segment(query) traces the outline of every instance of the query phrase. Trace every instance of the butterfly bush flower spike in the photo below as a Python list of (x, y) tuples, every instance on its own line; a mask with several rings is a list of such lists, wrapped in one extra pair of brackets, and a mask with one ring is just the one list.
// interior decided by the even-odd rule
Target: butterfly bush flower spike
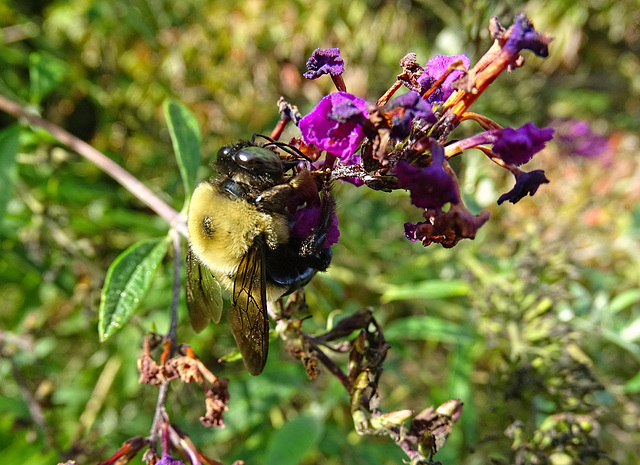
[[(408, 53), (398, 62), (401, 70), (388, 90), (379, 98), (368, 103), (363, 98), (341, 91), (326, 96), (298, 123), (301, 134), (299, 145), (310, 153), (321, 154), (312, 158), (314, 165), (330, 169), (332, 178), (383, 191), (408, 190), (411, 203), (420, 210), (425, 221), (405, 224), (405, 236), (426, 246), (435, 242), (450, 248), (465, 238), (474, 238), (478, 230), (489, 218), (487, 210), (474, 215), (464, 205), (455, 172), (447, 160), (472, 148), (481, 150), (498, 166), (511, 172), (516, 177), (516, 186), (497, 200), (499, 204), (507, 201), (514, 203), (531, 194), (548, 181), (542, 169), (524, 173), (518, 166), (525, 164), (553, 138), (553, 129), (528, 123), (517, 129), (506, 127), (485, 116), (469, 111), (470, 107), (503, 71), (513, 72), (525, 63), (521, 53), (527, 50), (541, 57), (547, 57), (552, 37), (537, 32), (526, 16), (518, 14), (509, 28), (504, 27), (493, 17), (489, 27), (494, 43), (474, 66), (465, 54), (432, 57), (423, 67), (415, 53)], [(323, 74), (341, 75), (345, 67), (337, 49), (317, 49), (309, 60), (307, 78), (314, 79)], [(462, 123), (479, 125), (482, 130), (466, 138), (450, 142), (451, 133)], [(300, 217), (301, 229), (309, 219)], [(404, 87), (406, 92), (398, 96), (393, 96)], [(327, 153), (321, 166), (322, 153)]]

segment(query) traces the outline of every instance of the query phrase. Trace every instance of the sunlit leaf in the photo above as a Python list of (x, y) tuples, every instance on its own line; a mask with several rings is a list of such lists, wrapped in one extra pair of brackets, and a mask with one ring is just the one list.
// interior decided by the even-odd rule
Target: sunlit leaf
[(609, 312), (616, 313), (640, 301), (640, 289), (630, 289), (614, 297), (609, 304)]
[(470, 288), (469, 284), (461, 280), (432, 280), (414, 284), (391, 287), (384, 292), (381, 299), (386, 302), (428, 298), (433, 299), (439, 299), (466, 295), (470, 292)]
[(99, 314), (99, 340), (104, 341), (120, 329), (138, 306), (149, 287), (157, 269), (166, 252), (168, 244), (168, 237), (140, 241), (132, 246), (119, 255), (109, 268), (102, 293)]
[(13, 125), (0, 131), (0, 186), (3, 186), (0, 189), (0, 223), (6, 211), (6, 207), (8, 202), (11, 197), (13, 188), (17, 174), (17, 167), (15, 159), (16, 154), (19, 148), (19, 138), (21, 127), (18, 125)]
[(453, 343), (467, 343), (472, 339), (468, 329), (457, 323), (430, 316), (411, 316), (396, 320), (389, 324), (385, 331), (385, 336), (388, 341), (419, 340), (426, 340)]
[(316, 447), (322, 435), (324, 428), (324, 420), (308, 415), (302, 414), (287, 422), (271, 436), (263, 463), (286, 465), (296, 465), (300, 463), (308, 452)]
[(46, 52), (41, 51), (39, 52), (34, 52), (29, 55), (29, 65), (31, 88), (31, 103), (38, 104), (59, 84), (63, 81), (68, 72), (68, 66), (65, 62)]
[(640, 338), (640, 318), (636, 318), (626, 327), (620, 332), (620, 336), (623, 340), (631, 342), (635, 341)]
[(201, 146), (201, 136), (197, 120), (187, 107), (180, 103), (170, 99), (164, 101), (164, 110), (166, 119), (170, 133), (175, 155), (178, 163), (185, 192), (186, 203), (189, 200), (194, 187), (197, 169), (201, 162), (200, 150)]
[(630, 393), (636, 393), (640, 392), (640, 370), (639, 372), (626, 382), (624, 386), (625, 392)]

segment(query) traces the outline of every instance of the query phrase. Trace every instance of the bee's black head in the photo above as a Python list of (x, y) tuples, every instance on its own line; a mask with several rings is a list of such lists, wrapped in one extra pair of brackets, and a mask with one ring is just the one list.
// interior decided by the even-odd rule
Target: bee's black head
[(241, 141), (234, 144), (225, 146), (219, 150), (215, 167), (219, 172), (230, 176), (242, 172), (247, 175), (259, 178), (279, 179), (283, 176), (284, 170), (282, 162), (276, 153), (266, 148), (254, 145), (245, 141)]

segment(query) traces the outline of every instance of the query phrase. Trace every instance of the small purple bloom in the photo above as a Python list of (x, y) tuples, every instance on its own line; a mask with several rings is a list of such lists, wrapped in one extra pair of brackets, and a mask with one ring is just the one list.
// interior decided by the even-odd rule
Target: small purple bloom
[(400, 115), (393, 114), (391, 124), (391, 137), (398, 139), (403, 139), (409, 136), (413, 122), (420, 119), (426, 123), (431, 125), (436, 123), (437, 120), (430, 106), (425, 99), (421, 98), (419, 94), (413, 90), (394, 99), (391, 103), (391, 109), (402, 108), (406, 110)]
[(497, 139), (493, 146), (493, 150), (505, 163), (516, 165), (520, 165), (529, 161), (533, 155), (545, 147), (545, 143), (552, 139), (554, 130), (551, 128), (538, 128), (531, 122), (517, 129), (509, 128), (504, 129), (497, 135)]
[(325, 96), (311, 112), (300, 120), (299, 126), (304, 142), (308, 144), (314, 144), (319, 148), (335, 155), (346, 165), (354, 164), (360, 162), (360, 156), (354, 153), (365, 136), (360, 122), (368, 116), (365, 100), (345, 92), (337, 92)]
[(565, 152), (569, 154), (583, 157), (594, 158), (598, 157), (606, 153), (608, 149), (608, 139), (593, 132), (591, 126), (587, 121), (576, 119), (569, 119), (560, 122), (557, 128), (556, 139), (563, 147)]
[(516, 176), (516, 183), (513, 189), (507, 193), (503, 194), (497, 201), (498, 205), (502, 204), (503, 202), (508, 201), (514, 204), (527, 195), (533, 196), (541, 184), (549, 183), (549, 181), (542, 170), (535, 170), (530, 172), (522, 172)]
[[(426, 92), (446, 71), (450, 64), (457, 60), (462, 60), (464, 66), (467, 70), (470, 65), (470, 60), (465, 54), (451, 56), (439, 55), (431, 58), (425, 67), (425, 69), (418, 79), (418, 83), (422, 86), (422, 93)], [(460, 70), (455, 70), (450, 73), (439, 88), (430, 95), (427, 99), (429, 103), (440, 102), (445, 102), (454, 90), (450, 85), (464, 73)]]
[(405, 233), (404, 231), (404, 233), (405, 237), (414, 242), (420, 240), (422, 239), (417, 235), (417, 233), (418, 227), (422, 224), (421, 222), (414, 224), (410, 222), (408, 222), (404, 224)]
[(511, 53), (518, 53), (524, 49), (528, 49), (538, 56), (543, 57), (549, 57), (548, 46), (552, 38), (545, 34), (541, 34), (536, 31), (531, 23), (524, 14), (517, 14), (514, 20), (514, 23), (509, 30), (509, 36), (503, 48), (505, 50)]
[(184, 465), (184, 462), (180, 460), (176, 459), (171, 456), (167, 454), (163, 454), (161, 458), (157, 463), (157, 465)]
[(319, 48), (314, 50), (313, 55), (308, 59), (307, 64), (308, 71), (304, 73), (304, 77), (311, 80), (316, 79), (325, 74), (329, 74), (333, 76), (341, 75), (344, 71), (344, 61), (340, 56), (339, 48), (335, 48), (321, 49)]
[(420, 241), (425, 247), (434, 242), (439, 243), (446, 248), (450, 248), (454, 246), (461, 240), (465, 238), (474, 239), (479, 228), (487, 222), (490, 216), (489, 212), (484, 210), (477, 215), (473, 215), (464, 205), (461, 201), (458, 203), (453, 203), (448, 211), (426, 209), (423, 215), (427, 221), (414, 224), (410, 223), (405, 223), (405, 236), (412, 241)]
[(398, 163), (394, 173), (397, 177), (399, 186), (410, 191), (411, 203), (416, 207), (428, 209), (440, 209), (447, 203), (457, 203), (460, 199), (456, 183), (443, 167), (445, 159), (443, 147), (434, 140), (431, 140), (432, 163), (427, 167), (416, 167), (402, 160)]

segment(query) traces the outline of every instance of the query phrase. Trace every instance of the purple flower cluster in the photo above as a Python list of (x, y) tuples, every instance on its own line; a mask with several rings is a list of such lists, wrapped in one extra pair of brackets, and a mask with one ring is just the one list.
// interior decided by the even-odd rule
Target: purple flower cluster
[[(551, 38), (536, 31), (525, 15), (518, 15), (510, 28), (505, 29), (493, 17), (490, 29), (496, 42), (472, 69), (469, 57), (464, 55), (432, 57), (422, 68), (414, 54), (408, 54), (400, 62), (403, 71), (392, 86), (375, 104), (347, 92), (341, 76), (344, 70), (344, 63), (337, 48), (315, 50), (307, 65), (309, 70), (304, 77), (315, 79), (324, 74), (330, 75), (339, 90), (324, 97), (299, 123), (301, 138), (297, 144), (306, 153), (315, 153), (314, 165), (331, 170), (334, 178), (380, 190), (404, 189), (409, 191), (412, 205), (424, 210), (425, 222), (405, 224), (405, 235), (410, 239), (427, 245), (435, 241), (449, 248), (463, 238), (474, 238), (478, 229), (489, 219), (487, 211), (474, 216), (464, 205), (455, 173), (447, 160), (470, 148), (478, 148), (498, 165), (512, 172), (516, 179), (514, 189), (498, 198), (498, 204), (508, 201), (514, 204), (527, 195), (533, 195), (541, 185), (548, 182), (542, 170), (524, 172), (517, 167), (526, 163), (553, 138), (553, 128), (537, 128), (532, 122), (518, 128), (503, 128), (488, 118), (468, 111), (469, 107), (496, 77), (505, 70), (511, 71), (522, 64), (521, 51), (527, 49), (540, 56), (547, 56)], [(452, 131), (464, 120), (475, 120), (485, 131), (451, 143), (446, 142)], [(314, 212), (309, 208), (301, 212), (297, 222), (300, 228), (312, 227)], [(392, 99), (393, 94), (404, 85), (409, 91)], [(323, 162), (319, 159), (323, 151), (327, 154)]]
[(430, 140), (432, 160), (428, 167), (416, 167), (401, 159), (396, 168), (395, 173), (398, 179), (398, 186), (405, 189), (409, 190), (412, 204), (417, 207), (427, 209), (440, 209), (448, 203), (458, 203), (460, 199), (456, 183), (450, 174), (446, 172), (443, 165), (445, 161), (444, 148), (434, 140)]

